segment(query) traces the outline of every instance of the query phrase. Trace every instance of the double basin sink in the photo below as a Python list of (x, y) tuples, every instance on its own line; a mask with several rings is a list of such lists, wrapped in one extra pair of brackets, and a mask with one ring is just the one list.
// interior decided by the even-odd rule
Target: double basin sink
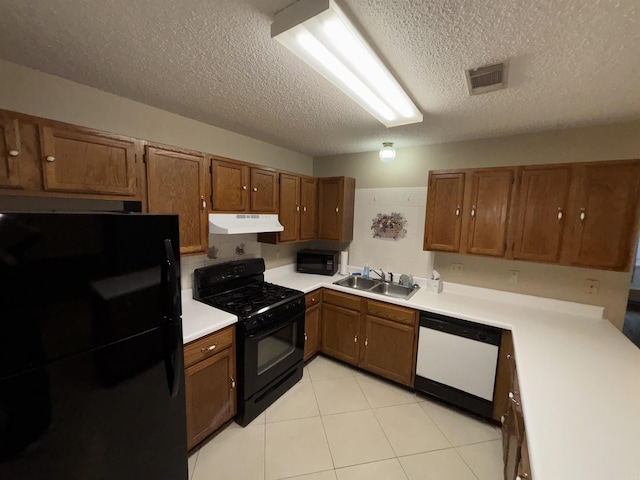
[(356, 290), (366, 291), (384, 296), (403, 299), (407, 299), (417, 292), (420, 287), (417, 285), (410, 287), (394, 283), (385, 282), (381, 280), (370, 279), (359, 276), (350, 276), (334, 282), (334, 284), (355, 289)]

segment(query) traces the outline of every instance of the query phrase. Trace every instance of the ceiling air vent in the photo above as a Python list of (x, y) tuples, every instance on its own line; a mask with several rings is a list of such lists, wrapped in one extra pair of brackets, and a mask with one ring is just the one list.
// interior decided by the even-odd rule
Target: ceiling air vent
[(466, 70), (466, 75), (467, 83), (470, 95), (475, 95), (506, 88), (507, 84), (507, 62)]

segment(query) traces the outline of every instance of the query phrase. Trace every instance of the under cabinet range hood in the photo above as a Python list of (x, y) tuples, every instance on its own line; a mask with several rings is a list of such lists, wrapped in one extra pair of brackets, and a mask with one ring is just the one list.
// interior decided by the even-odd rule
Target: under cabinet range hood
[(209, 234), (237, 234), (256, 233), (279, 232), (283, 231), (284, 227), (278, 222), (278, 215), (274, 214), (209, 214)]

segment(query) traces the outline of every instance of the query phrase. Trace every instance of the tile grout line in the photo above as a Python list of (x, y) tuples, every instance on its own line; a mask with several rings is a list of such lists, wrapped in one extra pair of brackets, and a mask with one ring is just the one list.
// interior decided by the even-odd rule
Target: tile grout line
[(334, 474), (336, 469), (335, 462), (328, 439), (328, 436), (326, 431), (326, 427), (323, 420), (323, 416), (320, 410), (319, 404), (317, 398), (314, 386), (312, 381), (311, 383), (311, 387), (314, 395), (314, 399), (316, 403), (318, 410), (323, 431), (325, 440), (330, 456), (333, 468)]

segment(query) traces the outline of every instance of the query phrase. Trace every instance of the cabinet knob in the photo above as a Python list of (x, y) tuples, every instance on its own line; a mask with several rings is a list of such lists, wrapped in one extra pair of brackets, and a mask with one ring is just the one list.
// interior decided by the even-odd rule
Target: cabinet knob
[(312, 297), (311, 300), (312, 303), (315, 303), (316, 301), (315, 297)]
[(456, 218), (460, 217), (461, 209), (460, 205), (457, 205), (455, 212), (455, 214)]
[(308, 339), (308, 337), (305, 331), (304, 336), (304, 340), (307, 341)]
[(243, 185), (242, 188), (242, 190), (247, 190), (247, 186), (245, 185)]
[(55, 160), (55, 156), (52, 156), (50, 155), (46, 157), (46, 160), (49, 162), (54, 162)]
[(562, 207), (558, 207), (557, 212), (557, 217), (558, 221), (562, 220), (563, 216), (563, 212)]
[(368, 338), (365, 338), (364, 345), (366, 347), (368, 347)]
[(236, 382), (234, 378), (232, 377), (230, 377), (231, 387), (233, 389), (235, 389), (236, 385)]
[(502, 424), (504, 424), (506, 419), (506, 416), (504, 415), (503, 414), (500, 418), (501, 425)]
[(9, 151), (9, 156), (14, 157), (18, 156), (20, 152), (17, 150), (13, 150), (13, 149)]
[(522, 473), (522, 474), (517, 476), (516, 479), (517, 480), (525, 480), (529, 478), (529, 475), (526, 473)]
[(307, 211), (307, 207), (305, 206), (303, 206), (303, 212), (306, 212)]
[(509, 398), (516, 406), (520, 406), (520, 403), (517, 401), (513, 392), (509, 392)]
[(354, 336), (354, 343), (357, 343), (358, 341), (358, 336), (356, 336), (358, 335)]
[(475, 219), (476, 211), (476, 206), (474, 205), (472, 206), (471, 215), (471, 219)]
[(296, 205), (296, 211), (299, 212), (300, 210), (300, 209), (299, 205)]
[(258, 191), (258, 188), (257, 187), (253, 187), (253, 191), (256, 192)]
[(217, 348), (218, 343), (216, 343), (210, 346), (205, 348), (201, 348), (201, 352), (206, 353), (204, 352), (209, 352), (215, 350), (216, 346)]
[(338, 205), (335, 209), (335, 212), (338, 213), (339, 213), (339, 209)]
[(201, 204), (201, 209), (203, 212), (206, 208), (206, 202), (204, 198), (204, 196), (200, 196)]
[(584, 221), (586, 217), (586, 212), (585, 208), (581, 208), (579, 218), (581, 222), (585, 222)]

